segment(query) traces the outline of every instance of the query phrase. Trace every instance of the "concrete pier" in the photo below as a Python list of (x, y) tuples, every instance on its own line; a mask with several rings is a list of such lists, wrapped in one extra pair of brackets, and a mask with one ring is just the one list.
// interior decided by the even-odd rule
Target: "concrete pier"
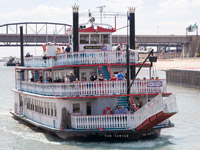
[(194, 70), (184, 69), (171, 69), (166, 71), (167, 83), (170, 84), (182, 86), (192, 88), (200, 89), (200, 70), (198, 69)]

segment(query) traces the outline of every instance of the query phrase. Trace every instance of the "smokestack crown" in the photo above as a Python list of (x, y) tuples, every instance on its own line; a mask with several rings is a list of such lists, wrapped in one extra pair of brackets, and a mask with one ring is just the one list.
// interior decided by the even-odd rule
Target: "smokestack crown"
[(135, 13), (136, 7), (132, 7), (134, 6), (130, 7), (129, 8), (129, 13)]
[(76, 5), (72, 6), (73, 12), (78, 12), (79, 10), (79, 6), (78, 6), (75, 4)]

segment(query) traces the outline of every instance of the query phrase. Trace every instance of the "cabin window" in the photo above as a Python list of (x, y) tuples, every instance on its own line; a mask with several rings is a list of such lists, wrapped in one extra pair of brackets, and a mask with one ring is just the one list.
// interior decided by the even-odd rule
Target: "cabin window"
[(43, 102), (41, 102), (41, 112), (43, 115)]
[(38, 109), (37, 103), (37, 100), (35, 100), (35, 109), (36, 113)]
[(94, 44), (99, 44), (99, 34), (92, 34), (91, 37), (91, 42), (89, 43)]
[(39, 113), (41, 113), (41, 101), (39, 101)]
[(33, 112), (35, 109), (35, 104), (34, 106), (35, 102), (32, 98), (33, 105), (32, 108)]
[(44, 102), (45, 114), (46, 116), (47, 114), (47, 109), (46, 106), (47, 108), (46, 102)]
[(53, 103), (51, 103), (51, 116), (53, 116)]
[(89, 34), (81, 34), (80, 37), (80, 44), (89, 44)]
[(22, 97), (23, 96), (19, 95), (19, 100), (20, 106), (23, 106), (23, 102)]
[(50, 107), (49, 103), (47, 103), (48, 111), (48, 115), (50, 115), (50, 108), (48, 107)]
[(73, 113), (80, 113), (80, 103), (74, 103), (73, 106)]
[(57, 117), (57, 113), (56, 104), (54, 102), (54, 116)]
[(108, 34), (102, 34), (101, 37), (101, 43), (104, 44), (102, 43), (106, 44), (110, 44), (110, 35)]
[(91, 102), (88, 102), (86, 103), (87, 115), (91, 115)]
[(27, 109), (30, 109), (30, 98), (28, 98), (27, 101)]

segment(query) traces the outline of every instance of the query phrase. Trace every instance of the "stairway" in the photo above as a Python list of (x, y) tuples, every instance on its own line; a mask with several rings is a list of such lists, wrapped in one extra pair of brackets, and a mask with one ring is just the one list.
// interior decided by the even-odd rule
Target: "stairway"
[(158, 113), (147, 119), (141, 124), (136, 128), (136, 131), (148, 130), (152, 128), (162, 122), (170, 117), (175, 114), (176, 114), (175, 112), (171, 113), (165, 113), (162, 111)]
[(124, 97), (117, 97), (117, 103), (119, 107), (120, 110), (122, 105), (123, 106), (124, 106), (125, 109), (127, 109), (127, 97), (126, 96)]
[(98, 73), (104, 75), (102, 76), (108, 80), (112, 77), (110, 77), (110, 74), (108, 70), (107, 66), (103, 66), (98, 68)]
[(155, 97), (149, 102), (147, 102), (144, 106), (137, 110), (134, 114), (135, 124), (134, 126), (136, 131), (148, 130), (152, 128), (170, 117), (178, 112), (177, 108), (175, 95), (171, 95), (167, 98), (164, 101), (163, 99), (161, 95), (162, 94), (160, 94)]
[(40, 74), (38, 70), (35, 70), (34, 73), (34, 77), (36, 82), (37, 82), (40, 76)]

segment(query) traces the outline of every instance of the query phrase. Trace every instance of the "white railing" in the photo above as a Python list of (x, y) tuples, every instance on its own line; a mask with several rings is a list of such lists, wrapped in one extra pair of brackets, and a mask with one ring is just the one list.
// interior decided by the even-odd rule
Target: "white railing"
[(126, 92), (126, 81), (107, 81), (99, 82), (101, 81), (95, 82), (89, 82), (69, 83), (38, 83), (22, 81), (21, 84), (21, 88), (19, 88), (23, 91), (44, 95), (51, 95), (71, 97), (74, 96), (95, 96), (106, 95), (121, 94), (125, 94)]
[(137, 127), (147, 119), (152, 116), (162, 111), (163, 111), (163, 107), (164, 107), (163, 103), (163, 99), (161, 94), (158, 95), (151, 100), (151, 101), (147, 103), (142, 107), (134, 113), (134, 123), (133, 121), (131, 127), (135, 128)]
[(158, 80), (135, 80), (132, 86), (131, 85), (130, 93), (135, 94), (150, 93), (166, 93), (167, 91), (166, 80), (164, 79), (160, 79)]
[(55, 58), (47, 58), (45, 57), (42, 56), (38, 57), (25, 57), (24, 62), (25, 60), (25, 66), (28, 67), (50, 67), (54, 66), (55, 62)]
[[(67, 53), (60, 54), (55, 57), (51, 58), (43, 59), (43, 56), (39, 57), (25, 57), (25, 66), (28, 67), (48, 67), (64, 65), (77, 65), (96, 64), (111, 64), (122, 63), (126, 63), (126, 51), (85, 51), (81, 52), (77, 52)], [(139, 52), (130, 50), (130, 62), (133, 63), (138, 63), (138, 53)]]
[(167, 113), (174, 113), (178, 112), (176, 100), (176, 98), (174, 94), (173, 94), (168, 97), (164, 99), (164, 112)]
[[(70, 83), (47, 83), (29, 82), (23, 81), (19, 82), (20, 81), (16, 82), (17, 86), (16, 87), (20, 90), (43, 95), (55, 96), (53, 95), (60, 96), (70, 97), (75, 96), (94, 96), (109, 95), (113, 95), (126, 94), (127, 92), (127, 85), (126, 81), (96, 81), (92, 82), (92, 81), (88, 82)], [(136, 80), (132, 86), (130, 92), (130, 94), (139, 94), (162, 93), (166, 93), (166, 80), (141, 80)], [(161, 84), (163, 84), (158, 87), (154, 84), (152, 86), (153, 81), (158, 82)], [(149, 83), (151, 83), (150, 87), (149, 88)]]
[(89, 129), (106, 128), (127, 128), (128, 126), (128, 121), (129, 123), (128, 116), (130, 115), (122, 114), (118, 114), (113, 115), (100, 115), (82, 116), (77, 116), (73, 115), (71, 116), (71, 120), (72, 128), (81, 129)]
[[(173, 95), (168, 98), (164, 100), (163, 99), (161, 95), (160, 93), (158, 96), (154, 97), (151, 101), (147, 103), (133, 114), (124, 114), (104, 115), (100, 115), (82, 116), (78, 116), (72, 115), (71, 118), (71, 122), (72, 128), (79, 129), (89, 129), (108, 128), (136, 128), (141, 124), (147, 119), (162, 111), (165, 113), (172, 113), (177, 112), (176, 100), (174, 95), (173, 97)], [(167, 122), (168, 124), (168, 120), (162, 122), (163, 124)], [(167, 112), (164, 110), (167, 109)]]

